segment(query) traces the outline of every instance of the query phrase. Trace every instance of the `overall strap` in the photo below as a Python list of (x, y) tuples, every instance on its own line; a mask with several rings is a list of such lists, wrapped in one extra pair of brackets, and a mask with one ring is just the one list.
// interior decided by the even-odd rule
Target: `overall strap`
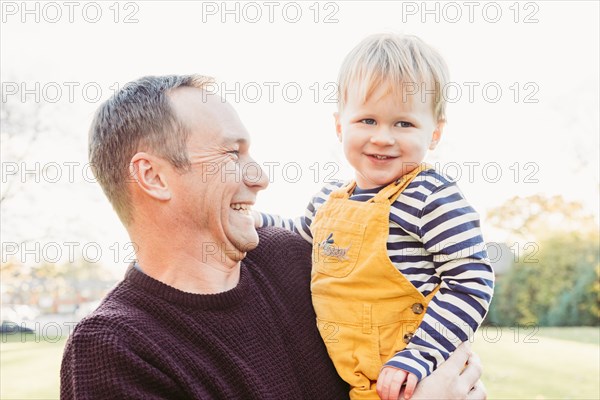
[(386, 203), (393, 204), (400, 195), (406, 188), (414, 179), (421, 172), (432, 168), (431, 166), (423, 163), (421, 163), (417, 168), (399, 178), (384, 188), (375, 196), (371, 200), (372, 202), (379, 203)]
[(356, 186), (356, 184), (355, 180), (352, 180), (351, 182), (346, 185), (341, 187), (341, 188), (332, 191), (329, 197), (330, 198), (348, 199), (350, 195), (354, 190)]

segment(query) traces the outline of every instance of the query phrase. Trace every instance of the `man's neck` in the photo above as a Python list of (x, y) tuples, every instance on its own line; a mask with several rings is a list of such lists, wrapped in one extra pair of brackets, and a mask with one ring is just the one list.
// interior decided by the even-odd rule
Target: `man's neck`
[(239, 253), (223, 251), (212, 247), (208, 249), (201, 244), (209, 242), (199, 237), (195, 238), (178, 233), (178, 234), (163, 232), (159, 229), (151, 229), (147, 227), (141, 232), (136, 232), (135, 228), (129, 230), (130, 236), (136, 247), (136, 254), (139, 266), (144, 273), (157, 280), (180, 290), (191, 293), (206, 294), (218, 293), (233, 289), (238, 284), (240, 276), (241, 258)]
[(143, 272), (153, 278), (170, 286), (185, 292), (200, 294), (211, 294), (223, 292), (230, 290), (236, 287), (239, 281), (240, 273), (240, 261), (231, 267), (227, 267), (213, 260), (203, 261), (194, 257), (184, 257), (180, 253), (179, 257), (166, 260), (155, 259), (150, 255), (138, 254), (138, 262)]

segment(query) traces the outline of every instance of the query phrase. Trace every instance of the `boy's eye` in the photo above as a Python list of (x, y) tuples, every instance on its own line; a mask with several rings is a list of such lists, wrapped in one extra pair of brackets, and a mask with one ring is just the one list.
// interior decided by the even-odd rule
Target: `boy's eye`
[(405, 121), (401, 121), (396, 124), (397, 125), (404, 128), (408, 128), (414, 126), (412, 123)]
[(359, 122), (369, 125), (375, 125), (376, 123), (377, 122), (373, 119), (367, 118), (369, 119), (363, 119), (359, 121)]

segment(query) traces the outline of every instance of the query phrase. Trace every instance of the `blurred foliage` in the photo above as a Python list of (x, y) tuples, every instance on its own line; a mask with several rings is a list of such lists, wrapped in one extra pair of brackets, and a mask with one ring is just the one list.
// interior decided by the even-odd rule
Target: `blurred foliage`
[(15, 261), (4, 263), (0, 268), (0, 279), (2, 283), (2, 297), (4, 303), (19, 304), (25, 304), (39, 307), (42, 312), (58, 313), (60, 305), (71, 305), (74, 309), (79, 303), (98, 299), (103, 296), (106, 291), (114, 282), (111, 275), (97, 263), (91, 263), (84, 260), (60, 264), (44, 263), (36, 265), (25, 265)]
[[(40, 102), (21, 103), (16, 101), (9, 102), (4, 99), (0, 106), (0, 132), (1, 154), (3, 162), (12, 162), (19, 163), (25, 160), (28, 154), (35, 145), (36, 141), (43, 135), (47, 135), (50, 130), (50, 124), (46, 116), (46, 103)], [(0, 193), (0, 206), (5, 207), (5, 201), (14, 196), (23, 186), (20, 177), (15, 175), (7, 174), (3, 179), (3, 184)]]
[(555, 233), (581, 232), (598, 231), (598, 226), (595, 221), (593, 215), (586, 211), (584, 206), (578, 202), (565, 200), (562, 196), (555, 196), (549, 197), (539, 194), (526, 197), (515, 196), (487, 214), (487, 222), (509, 233), (512, 239), (519, 241), (533, 241)]
[(487, 323), (504, 326), (533, 324), (543, 326), (600, 326), (600, 238), (598, 227), (591, 216), (585, 214), (580, 203), (566, 201), (559, 196), (548, 198), (541, 196), (532, 196), (527, 198), (515, 198), (490, 213), (492, 223), (513, 233), (513, 238), (530, 240), (524, 248), (532, 250), (527, 253), (517, 255), (515, 264), (507, 273), (497, 278), (495, 293), (491, 308), (487, 318)]

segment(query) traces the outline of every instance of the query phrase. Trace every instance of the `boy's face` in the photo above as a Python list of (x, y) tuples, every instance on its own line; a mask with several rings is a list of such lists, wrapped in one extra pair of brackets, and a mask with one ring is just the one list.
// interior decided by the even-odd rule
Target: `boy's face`
[(407, 95), (405, 99), (387, 90), (387, 85), (381, 85), (363, 104), (358, 96), (350, 94), (343, 110), (335, 115), (337, 135), (343, 145), (345, 156), (355, 170), (355, 178), (358, 186), (362, 189), (370, 189), (388, 184), (416, 168), (423, 160), (428, 149), (434, 149), (441, 137), (444, 122), (434, 120), (432, 109), (432, 94), (426, 94), (423, 100), (420, 92), (414, 95)]

